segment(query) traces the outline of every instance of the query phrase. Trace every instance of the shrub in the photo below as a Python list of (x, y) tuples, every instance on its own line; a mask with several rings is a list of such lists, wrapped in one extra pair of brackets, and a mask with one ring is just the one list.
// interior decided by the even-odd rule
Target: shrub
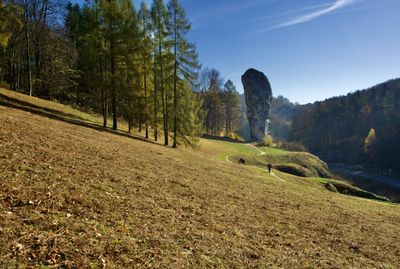
[(240, 135), (235, 132), (229, 132), (226, 137), (232, 139), (236, 141), (244, 142), (245, 141)]
[(276, 142), (277, 147), (283, 149), (290, 151), (305, 152), (306, 150), (304, 146), (300, 143), (296, 142), (280, 141), (277, 144)]
[(272, 136), (268, 135), (265, 135), (262, 140), (263, 141), (261, 141), (264, 146), (272, 146), (273, 144), (273, 140)]

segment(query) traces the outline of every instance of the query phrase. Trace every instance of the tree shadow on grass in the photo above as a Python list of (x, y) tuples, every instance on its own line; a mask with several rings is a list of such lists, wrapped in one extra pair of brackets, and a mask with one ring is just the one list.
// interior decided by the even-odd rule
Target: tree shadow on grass
[(229, 138), (230, 137), (214, 136), (205, 134), (203, 135), (202, 136), (203, 140), (204, 139), (220, 141), (230, 142), (242, 144), (245, 144), (246, 142), (235, 139)]
[(34, 114), (52, 119), (61, 121), (79, 126), (93, 129), (98, 131), (105, 132), (145, 142), (151, 143), (156, 145), (163, 146), (155, 141), (152, 141), (143, 137), (137, 136), (126, 132), (113, 130), (102, 126), (98, 124), (88, 122), (84, 119), (80, 117), (59, 111), (41, 107), (30, 103), (14, 99), (0, 94), (0, 105), (3, 106), (25, 111)]
[(4, 100), (7, 103), (9, 103), (22, 106), (23, 107), (28, 107), (39, 110), (48, 112), (50, 113), (59, 115), (63, 117), (84, 121), (88, 120), (87, 119), (68, 113), (67, 113), (49, 108), (44, 107), (25, 101), (10, 97), (1, 93), (0, 94), (0, 100)]

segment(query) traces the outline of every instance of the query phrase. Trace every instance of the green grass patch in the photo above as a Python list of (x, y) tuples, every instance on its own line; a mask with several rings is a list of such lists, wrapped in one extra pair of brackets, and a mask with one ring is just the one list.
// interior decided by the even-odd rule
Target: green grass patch
[(238, 161), (239, 157), (245, 158), (247, 164), (261, 167), (266, 168), (269, 163), (273, 165), (273, 168), (286, 173), (302, 177), (317, 177), (332, 178), (332, 175), (329, 170), (325, 162), (321, 160), (316, 156), (308, 153), (298, 152), (297, 153), (289, 152), (287, 153), (281, 152), (278, 154), (269, 154), (267, 153), (263, 155), (242, 153), (231, 156), (230, 160), (234, 161)]
[(275, 155), (290, 154), (294, 152), (291, 152), (281, 149), (269, 147), (263, 146), (259, 147), (256, 147), (259, 149), (269, 155)]

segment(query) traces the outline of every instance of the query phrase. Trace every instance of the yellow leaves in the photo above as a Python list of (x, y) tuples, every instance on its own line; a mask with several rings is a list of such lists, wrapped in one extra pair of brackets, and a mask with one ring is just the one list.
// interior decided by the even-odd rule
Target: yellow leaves
[(10, 38), (12, 34), (11, 29), (11, 25), (13, 24), (15, 26), (21, 25), (21, 23), (18, 17), (20, 10), (19, 8), (9, 3), (5, 6), (2, 0), (0, 0), (0, 47), (5, 48), (7, 45)]
[(364, 147), (363, 145), (364, 152), (368, 152), (369, 151), (371, 146), (376, 140), (376, 133), (374, 129), (372, 128), (371, 128), (365, 140), (364, 141)]

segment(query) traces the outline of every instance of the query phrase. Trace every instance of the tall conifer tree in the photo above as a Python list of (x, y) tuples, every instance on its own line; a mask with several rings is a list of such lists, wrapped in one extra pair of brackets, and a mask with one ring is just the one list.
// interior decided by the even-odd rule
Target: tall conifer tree
[(192, 85), (197, 78), (197, 70), (199, 66), (197, 59), (197, 55), (195, 46), (186, 40), (186, 33), (190, 30), (191, 26), (186, 17), (184, 9), (177, 0), (171, 0), (168, 5), (169, 20), (168, 24), (168, 28), (173, 49), (173, 102), (174, 106), (173, 129), (173, 147), (177, 146), (178, 127), (179, 129), (178, 120), (178, 104), (179, 96), (185, 94), (184, 87), (185, 86), (184, 81)]
[(165, 146), (169, 144), (169, 138), (168, 140), (169, 133), (168, 120), (169, 122), (168, 109), (168, 90), (167, 86), (168, 62), (168, 55), (170, 47), (168, 40), (167, 41), (168, 35), (167, 27), (168, 17), (168, 12), (163, 0), (154, 0), (151, 11), (152, 18), (153, 22), (154, 36), (156, 49), (156, 53), (155, 58), (156, 63), (155, 65), (158, 70), (156, 71), (157, 77), (157, 84), (160, 88), (161, 92), (162, 109), (163, 119), (164, 142)]

